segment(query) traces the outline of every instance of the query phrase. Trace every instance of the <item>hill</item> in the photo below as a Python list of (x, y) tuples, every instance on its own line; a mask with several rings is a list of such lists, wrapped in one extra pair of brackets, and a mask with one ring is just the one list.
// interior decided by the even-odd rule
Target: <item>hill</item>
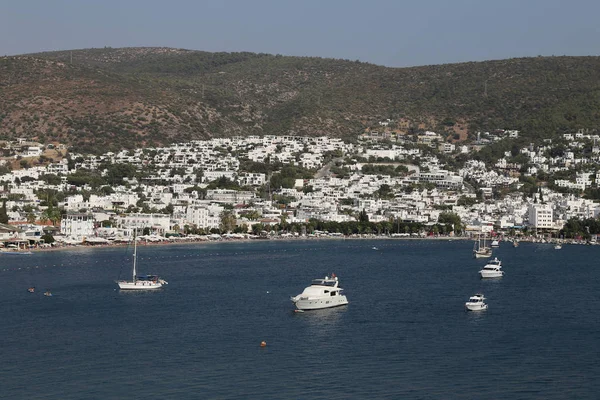
[(0, 58), (0, 138), (24, 137), (43, 142), (58, 141), (74, 146), (78, 151), (98, 152), (114, 149), (157, 145), (177, 141), (236, 135), (268, 134), (321, 135), (351, 137), (378, 126), (377, 122), (389, 118), (393, 120), (390, 128), (402, 132), (428, 128), (453, 134), (501, 128), (521, 130), (528, 138), (546, 137), (581, 128), (595, 129), (600, 123), (600, 57), (540, 57), (404, 68), (388, 68), (355, 61), (248, 53), (215, 53), (166, 48), (105, 48), (52, 52)]

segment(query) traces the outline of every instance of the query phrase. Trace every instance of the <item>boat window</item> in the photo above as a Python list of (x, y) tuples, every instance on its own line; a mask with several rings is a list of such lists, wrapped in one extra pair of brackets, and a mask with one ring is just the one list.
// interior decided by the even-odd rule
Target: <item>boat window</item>
[(331, 294), (331, 296), (336, 296), (337, 294), (337, 292), (336, 291), (332, 291)]
[(329, 293), (329, 290), (324, 290), (324, 293)]

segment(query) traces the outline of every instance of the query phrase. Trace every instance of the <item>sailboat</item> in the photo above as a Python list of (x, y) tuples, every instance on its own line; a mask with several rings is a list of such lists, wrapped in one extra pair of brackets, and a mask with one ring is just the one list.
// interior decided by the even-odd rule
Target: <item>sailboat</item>
[(473, 256), (476, 258), (484, 258), (491, 257), (492, 253), (492, 249), (490, 247), (486, 247), (485, 241), (485, 237), (484, 235), (483, 244), (482, 246), (481, 238), (479, 236), (477, 241), (475, 242), (473, 252)]
[(155, 275), (138, 276), (136, 268), (137, 266), (137, 239), (134, 230), (134, 241), (133, 264), (133, 272), (131, 281), (123, 280), (116, 281), (118, 285), (121, 290), (152, 290), (161, 288), (164, 284), (165, 285), (169, 283)]

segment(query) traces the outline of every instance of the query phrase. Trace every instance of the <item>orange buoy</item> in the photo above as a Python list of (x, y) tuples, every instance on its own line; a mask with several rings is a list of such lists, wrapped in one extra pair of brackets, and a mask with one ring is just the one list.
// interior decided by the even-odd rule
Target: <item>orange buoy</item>
[(262, 347), (266, 347), (267, 344), (266, 341), (262, 341), (260, 345)]

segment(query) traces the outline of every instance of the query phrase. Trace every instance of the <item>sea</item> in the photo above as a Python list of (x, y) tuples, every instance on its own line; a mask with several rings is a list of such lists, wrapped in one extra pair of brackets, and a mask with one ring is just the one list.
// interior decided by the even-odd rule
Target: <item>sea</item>
[[(549, 244), (522, 243), (516, 248), (504, 241), (493, 253), (503, 262), (504, 278), (480, 280), (478, 272), (487, 260), (472, 258), (473, 242), (466, 240), (311, 240), (202, 243), (162, 246), (138, 246), (139, 273), (155, 273), (170, 282), (163, 290), (139, 293), (118, 291), (115, 279), (131, 277), (132, 248), (79, 248), (22, 255), (0, 254), (0, 399), (505, 399), (600, 399), (600, 246), (566, 245), (559, 251)], [(299, 294), (311, 280), (336, 273), (349, 299), (348, 306), (296, 314), (289, 297)], [(487, 297), (488, 311), (466, 313), (464, 304), (471, 295), (481, 292)]]

